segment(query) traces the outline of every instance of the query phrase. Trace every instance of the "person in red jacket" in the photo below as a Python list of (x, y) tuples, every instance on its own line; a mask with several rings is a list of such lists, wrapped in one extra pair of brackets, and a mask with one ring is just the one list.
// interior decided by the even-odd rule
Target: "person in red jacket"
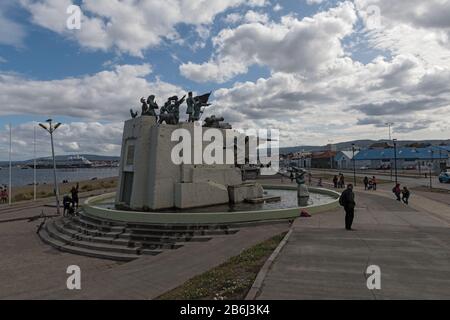
[(401, 203), (401, 188), (400, 184), (396, 184), (396, 185), (392, 190), (392, 192), (396, 195), (397, 199), (397, 201), (400, 201)]

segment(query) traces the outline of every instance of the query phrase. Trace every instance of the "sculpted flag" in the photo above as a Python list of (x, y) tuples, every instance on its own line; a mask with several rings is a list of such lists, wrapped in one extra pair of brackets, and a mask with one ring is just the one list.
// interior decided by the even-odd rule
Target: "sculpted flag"
[(196, 97), (200, 100), (200, 102), (203, 104), (207, 104), (209, 99), (212, 92), (205, 94), (201, 96)]

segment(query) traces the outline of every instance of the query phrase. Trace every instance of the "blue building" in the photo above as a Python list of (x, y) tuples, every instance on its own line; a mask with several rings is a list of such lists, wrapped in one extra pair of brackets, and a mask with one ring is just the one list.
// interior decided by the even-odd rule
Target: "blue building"
[[(450, 166), (449, 159), (450, 146), (438, 146), (440, 147), (416, 148), (397, 148), (397, 152), (396, 156), (397, 160), (397, 168), (403, 170), (413, 169), (422, 170), (428, 170), (431, 166), (434, 171), (438, 172)], [(394, 148), (388, 148), (386, 149), (370, 149), (361, 151), (354, 157), (357, 167), (366, 166), (372, 169), (388, 169), (394, 167), (395, 155)]]

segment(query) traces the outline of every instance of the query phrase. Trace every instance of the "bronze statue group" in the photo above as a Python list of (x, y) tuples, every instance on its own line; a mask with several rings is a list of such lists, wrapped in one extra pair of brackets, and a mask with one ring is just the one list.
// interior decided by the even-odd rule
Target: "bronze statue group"
[[(158, 124), (166, 123), (167, 124), (178, 124), (180, 120), (180, 107), (185, 101), (187, 105), (188, 122), (192, 122), (199, 121), (204, 111), (204, 108), (210, 106), (208, 102), (211, 93), (193, 97), (193, 93), (189, 91), (188, 97), (184, 96), (180, 99), (176, 96), (170, 97), (160, 109), (159, 116), (156, 112), (159, 108), (158, 104), (156, 103), (154, 95), (150, 95), (147, 99), (143, 98), (140, 100), (142, 107), (141, 116), (153, 116), (158, 118)], [(134, 112), (131, 108), (130, 111), (132, 118), (136, 118), (138, 116), (138, 112)]]

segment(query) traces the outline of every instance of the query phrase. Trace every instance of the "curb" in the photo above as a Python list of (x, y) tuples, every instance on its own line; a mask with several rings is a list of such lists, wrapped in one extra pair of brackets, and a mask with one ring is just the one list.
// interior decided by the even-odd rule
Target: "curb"
[(260, 293), (266, 276), (270, 269), (273, 263), (280, 253), (281, 251), (287, 243), (293, 231), (293, 227), (292, 225), (289, 231), (271, 255), (267, 260), (259, 272), (251, 288), (245, 298), (245, 300), (255, 300)]

